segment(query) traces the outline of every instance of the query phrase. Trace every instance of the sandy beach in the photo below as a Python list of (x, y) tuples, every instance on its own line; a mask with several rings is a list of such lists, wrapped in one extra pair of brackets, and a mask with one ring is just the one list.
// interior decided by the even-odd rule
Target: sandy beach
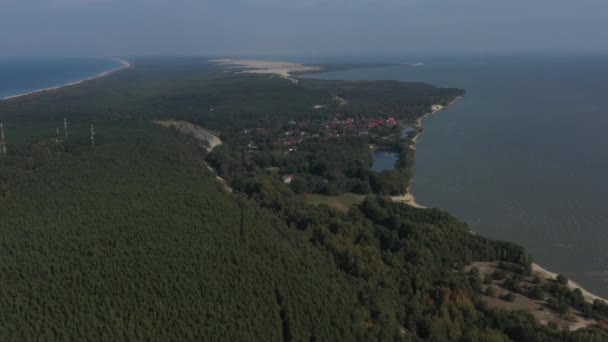
[[(424, 115), (416, 121), (416, 125), (419, 131), (412, 140), (414, 146), (417, 142), (418, 137), (424, 132), (423, 127), (423, 121), (429, 116), (435, 113), (450, 107), (463, 97), (457, 97), (448, 106), (434, 105), (431, 107), (432, 111)], [(585, 289), (573, 280), (569, 280), (567, 286), (571, 289), (579, 288), (583, 294), (584, 297), (587, 301), (592, 303), (595, 299), (604, 301), (608, 304), (608, 299), (602, 297), (594, 294)], [(408, 192), (404, 195), (391, 197), (392, 201), (401, 202), (417, 208), (427, 208), (417, 203), (415, 198), (408, 188)], [(547, 270), (534, 262), (532, 265), (532, 270), (540, 275), (540, 276), (551, 279), (556, 279), (558, 274)], [(415, 150), (415, 146), (411, 147)]]
[[(579, 288), (583, 294), (584, 297), (587, 301), (592, 303), (595, 300), (601, 300), (608, 303), (608, 299), (598, 296), (586, 290), (581, 286), (577, 283), (571, 280), (569, 280), (567, 285), (569, 289), (574, 289)], [(538, 273), (543, 276), (551, 279), (555, 279), (558, 275), (557, 273), (551, 272), (545, 269), (539, 265), (533, 262), (532, 267), (533, 272)]]
[(77, 85), (89, 81), (108, 76), (114, 73), (124, 69), (132, 67), (132, 64), (127, 61), (123, 59), (117, 58), (113, 58), (114, 60), (119, 61), (122, 65), (116, 68), (103, 72), (92, 77), (87, 78), (77, 81), (61, 85), (40, 89), (16, 95), (9, 96), (2, 99), (2, 101), (7, 100), (15, 99), (21, 97), (33, 94), (51, 91), (62, 88)]
[[(431, 106), (431, 111), (425, 114), (416, 121), (416, 126), (419, 132), (413, 137), (412, 141), (413, 145), (410, 147), (415, 150), (415, 145), (419, 136), (424, 132), (423, 127), (423, 123), (424, 119), (437, 112), (441, 111), (450, 107), (462, 98), (460, 95), (453, 100), (446, 106), (441, 105), (437, 104)], [(416, 202), (414, 195), (410, 191), (409, 186), (407, 192), (407, 193), (403, 195), (399, 196), (394, 196), (390, 198), (396, 202), (401, 202), (419, 208), (427, 208), (423, 206)], [(412, 179), (410, 183), (414, 180)]]

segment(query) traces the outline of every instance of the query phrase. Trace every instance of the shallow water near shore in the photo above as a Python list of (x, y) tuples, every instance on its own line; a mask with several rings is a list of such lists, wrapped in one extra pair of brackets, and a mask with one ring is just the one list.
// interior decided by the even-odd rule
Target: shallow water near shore
[(123, 64), (119, 61), (107, 58), (0, 58), (0, 99), (11, 96), (18, 95), (42, 89), (59, 86), (89, 78), (118, 67)]
[(407, 81), (422, 81), (441, 86), (452, 86), (466, 89), (467, 95), (451, 108), (432, 115), (424, 121), (425, 132), (419, 137), (416, 147), (415, 177), (411, 189), (420, 205), (445, 209), (469, 223), (473, 231), (488, 237), (514, 241), (526, 247), (536, 261), (551, 271), (564, 274), (598, 295), (608, 296), (608, 178), (608, 59), (604, 56), (542, 56), (538, 55), (478, 56), (417, 57), (426, 65), (417, 67), (399, 66), (332, 72), (313, 76), (328, 79), (393, 79)]

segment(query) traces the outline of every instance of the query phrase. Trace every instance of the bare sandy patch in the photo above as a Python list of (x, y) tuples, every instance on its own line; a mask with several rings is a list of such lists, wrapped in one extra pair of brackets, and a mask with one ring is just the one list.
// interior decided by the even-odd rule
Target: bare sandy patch
[[(514, 294), (514, 300), (511, 302), (499, 298), (506, 295), (510, 292), (500, 286), (500, 281), (492, 280), (491, 284), (481, 286), (484, 293), (488, 287), (492, 287), (495, 292), (494, 298), (483, 294), (483, 299), (486, 304), (491, 307), (498, 307), (509, 310), (516, 311), (525, 311), (531, 314), (542, 324), (546, 325), (551, 322), (556, 324), (561, 327), (571, 330), (575, 330), (586, 327), (593, 326), (599, 324), (596, 320), (588, 318), (580, 311), (572, 308), (567, 315), (561, 314), (551, 309), (549, 303), (544, 300), (539, 300), (527, 297), (521, 294)], [(556, 274), (547, 271), (541, 268), (537, 265), (533, 263), (533, 268), (532, 275), (525, 278), (521, 283), (522, 288), (528, 288), (539, 285), (532, 282), (533, 276), (539, 276), (542, 283), (555, 280)], [(479, 271), (482, 277), (486, 275), (490, 275), (495, 271), (499, 269), (496, 262), (474, 262), (465, 270), (469, 271), (472, 267), (476, 267)], [(510, 271), (502, 270), (507, 274), (513, 274)], [(588, 301), (592, 298), (585, 297)], [(584, 289), (580, 289), (585, 293)]]
[[(585, 300), (591, 303), (596, 300), (600, 300), (608, 303), (608, 300), (604, 298), (594, 294), (585, 289), (580, 285), (572, 280), (568, 280), (567, 287), (573, 290), (577, 288), (581, 290), (582, 293)], [(537, 264), (532, 264), (532, 270), (543, 277), (548, 279), (555, 280), (559, 274), (548, 271)]]
[(206, 149), (209, 151), (222, 144), (222, 141), (210, 131), (204, 128), (185, 121), (179, 120), (157, 120), (153, 123), (166, 127), (171, 127), (177, 129), (181, 133), (193, 137), (194, 139), (202, 141), (206, 143)]
[(414, 196), (409, 192), (405, 194), (400, 196), (393, 196), (391, 197), (392, 201), (404, 203), (417, 208), (427, 208), (417, 203)]
[(237, 68), (244, 68), (245, 70), (238, 72), (241, 73), (265, 74), (276, 75), (289, 80), (296, 84), (300, 82), (291, 73), (297, 73), (319, 71), (323, 68), (316, 66), (307, 66), (295, 63), (275, 61), (240, 59), (214, 59), (214, 60), (209, 61), (223, 66)]

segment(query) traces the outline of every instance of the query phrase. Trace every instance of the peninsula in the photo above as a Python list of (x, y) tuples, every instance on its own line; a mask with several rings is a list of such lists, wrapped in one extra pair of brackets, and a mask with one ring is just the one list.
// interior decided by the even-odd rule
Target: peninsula
[[(466, 94), (463, 90), (413, 82), (321, 80), (298, 75), (328, 67), (276, 62), (177, 58), (133, 58), (130, 70), (62, 89), (35, 93), (18, 100), (0, 101), (0, 121), (5, 127), (7, 154), (0, 155), (0, 227), (2, 247), (0, 337), (16, 340), (54, 339), (59, 340), (317, 340), (469, 341), (608, 340), (608, 304), (569, 286), (566, 278), (539, 275), (525, 249), (511, 242), (491, 240), (472, 233), (467, 225), (442, 210), (405, 205), (390, 198), (406, 195), (412, 175), (416, 138), (422, 131), (422, 117), (447, 107)], [(386, 151), (396, 155), (395, 167), (378, 172), (372, 169), (374, 151)]]

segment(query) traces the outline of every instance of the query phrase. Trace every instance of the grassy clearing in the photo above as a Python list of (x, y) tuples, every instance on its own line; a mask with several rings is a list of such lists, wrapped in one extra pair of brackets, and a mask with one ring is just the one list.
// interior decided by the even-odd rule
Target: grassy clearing
[(333, 208), (346, 212), (352, 207), (361, 203), (365, 197), (364, 195), (359, 195), (352, 193), (347, 193), (337, 196), (331, 196), (316, 194), (306, 194), (306, 201), (308, 204), (315, 205), (325, 204)]

